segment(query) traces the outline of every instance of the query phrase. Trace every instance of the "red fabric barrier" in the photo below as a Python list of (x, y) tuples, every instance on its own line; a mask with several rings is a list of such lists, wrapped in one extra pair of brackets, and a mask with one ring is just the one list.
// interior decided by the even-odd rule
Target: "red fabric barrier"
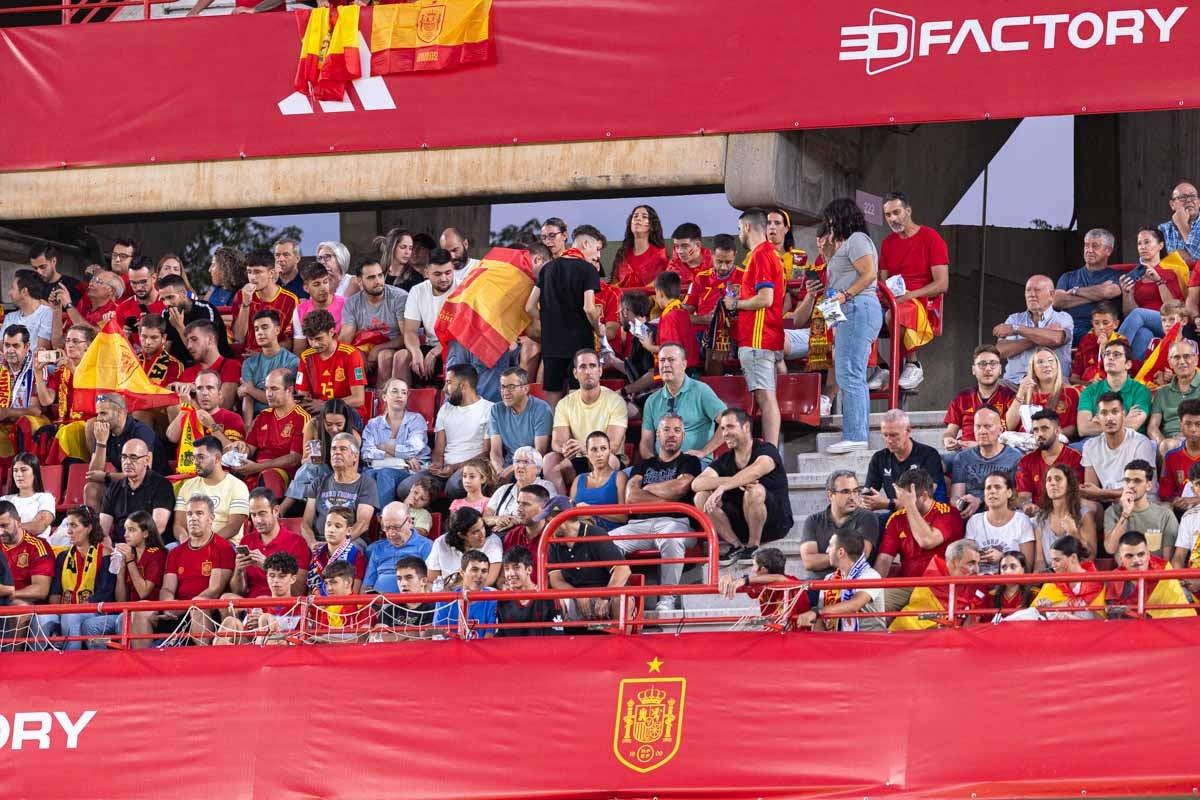
[(1062, 0), (1011, 0), (1002, 4), (945, 0), (897, 3), (884, 13), (865, 0), (830, 3), (763, 0), (749, 8), (722, 0), (495, 0), (493, 14), (495, 61), (450, 72), (388, 76), (371, 106), (394, 104), (395, 109), (364, 111), (362, 97), (353, 97), (355, 112), (284, 115), (276, 105), (291, 93), (299, 51), (295, 22), (289, 13), (0, 30), (0, 70), (5, 86), (5, 131), (0, 170), (268, 156), (696, 134), (1199, 107), (1200, 87), (1189, 69), (1164, 69), (1164, 59), (1200, 37), (1200, 10), (1177, 2), (1152, 11), (1143, 5)]
[[(0, 710), (1, 790), (4, 797), (297, 797), (516, 798), (551, 797), (965, 798), (1190, 795), (1200, 772), (1194, 752), (1194, 723), (1200, 688), (1188, 669), (1200, 640), (1200, 625), (1183, 622), (1026, 623), (912, 634), (730, 634), (405, 643), (369, 646), (199, 648), (174, 651), (5, 655)], [(75, 727), (91, 711), (71, 750), (60, 718)], [(46, 724), (46, 750), (35, 734)]]

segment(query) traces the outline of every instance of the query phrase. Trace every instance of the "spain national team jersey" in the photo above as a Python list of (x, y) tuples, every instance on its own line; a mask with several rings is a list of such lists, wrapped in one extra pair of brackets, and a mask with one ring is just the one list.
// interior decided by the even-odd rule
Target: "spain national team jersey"
[(1002, 422), (1009, 407), (1015, 399), (1015, 391), (1005, 386), (998, 384), (991, 396), (985, 399), (981, 396), (977, 387), (964, 390), (954, 397), (949, 406), (943, 420), (947, 425), (952, 424), (957, 425), (960, 430), (959, 438), (963, 441), (975, 442), (974, 415), (980, 408), (987, 407), (995, 409), (1000, 415)]
[(174, 574), (178, 581), (176, 592), (176, 599), (189, 601), (208, 588), (213, 569), (233, 570), (235, 558), (233, 547), (228, 541), (214, 533), (206, 544), (193, 550), (188, 539), (170, 551), (167, 558), (166, 574)]
[(203, 370), (207, 369), (217, 372), (220, 376), (222, 383), (240, 383), (242, 362), (237, 359), (219, 356), (210, 367), (205, 367), (198, 362), (187, 368), (181, 374), (179, 380), (184, 383), (194, 383), (196, 376)]
[(300, 453), (303, 441), (303, 429), (311, 417), (300, 405), (296, 405), (287, 413), (279, 417), (275, 409), (267, 408), (255, 418), (246, 440), (248, 444), (256, 449), (254, 458), (258, 462), (268, 461), (285, 456), (290, 453)]
[(786, 283), (782, 261), (770, 241), (763, 241), (751, 252), (745, 275), (742, 280), (738, 297), (741, 301), (752, 298), (763, 288), (772, 288), (774, 296), (771, 305), (755, 310), (740, 310), (737, 315), (737, 346), (774, 351), (783, 351), (783, 308), (786, 292)]
[(1185, 444), (1171, 450), (1164, 456), (1162, 472), (1159, 483), (1159, 496), (1165, 503), (1181, 497), (1182, 493), (1188, 482), (1188, 474), (1192, 465), (1200, 460), (1200, 454), (1193, 458), (1188, 452)]
[(31, 577), (38, 576), (53, 577), (55, 562), (53, 551), (45, 541), (29, 534), (24, 534), (21, 540), (12, 547), (0, 543), (0, 547), (13, 575), (14, 589), (21, 590), (31, 585)]
[(54, 418), (63, 423), (88, 419), (91, 415), (75, 409), (75, 405), (73, 401), (74, 381), (74, 372), (69, 366), (61, 370), (56, 371), (47, 379), (47, 386), (55, 395), (55, 406), (56, 414)]
[(696, 366), (700, 363), (699, 344), (689, 315), (679, 300), (672, 300), (664, 310), (659, 320), (658, 335), (658, 343), (660, 347), (667, 342), (675, 342), (683, 345), (686, 355), (686, 366), (691, 367)]
[[(243, 345), (243, 352), (252, 353), (260, 350), (253, 332), (253, 321), (256, 314), (267, 309), (275, 310), (279, 315), (281, 323), (279, 338), (280, 343), (288, 343), (293, 337), (292, 329), (293, 319), (299, 300), (296, 295), (289, 291), (277, 286), (275, 297), (269, 301), (262, 300), (256, 292), (251, 301), (248, 316), (247, 331)], [(232, 316), (235, 321), (240, 313), (242, 301), (242, 291), (235, 294), (232, 309)]]
[(886, 525), (879, 547), (879, 552), (894, 557), (900, 555), (900, 573), (902, 577), (918, 577), (924, 574), (932, 559), (936, 556), (944, 558), (946, 547), (952, 542), (964, 537), (964, 524), (960, 514), (945, 503), (934, 501), (923, 519), (934, 529), (941, 533), (943, 541), (935, 548), (925, 549), (913, 537), (905, 509), (900, 509), (891, 515)]
[(718, 302), (723, 298), (727, 286), (739, 287), (745, 275), (745, 268), (739, 267), (725, 277), (719, 277), (713, 269), (702, 270), (697, 272), (684, 302), (699, 316), (706, 316), (714, 311)]
[(1061, 465), (1070, 469), (1075, 475), (1078, 482), (1082, 483), (1084, 479), (1084, 472), (1081, 453), (1077, 450), (1064, 446), (1052, 464), (1047, 464), (1040, 449), (1036, 449), (1022, 457), (1017, 466), (1015, 480), (1017, 493), (1029, 493), (1035, 503), (1040, 501), (1044, 490), (1045, 475), (1051, 466)]
[(300, 355), (301, 367), (297, 375), (296, 390), (316, 398), (328, 399), (349, 397), (352, 387), (367, 384), (364, 364), (360, 351), (348, 343), (340, 343), (331, 357), (324, 359), (312, 348), (305, 349)]

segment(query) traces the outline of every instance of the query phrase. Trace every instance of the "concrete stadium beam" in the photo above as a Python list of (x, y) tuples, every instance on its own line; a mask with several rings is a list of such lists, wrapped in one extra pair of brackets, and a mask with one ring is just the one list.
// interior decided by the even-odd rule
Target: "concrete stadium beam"
[(184, 214), (234, 210), (386, 203), (438, 202), (553, 195), (594, 195), (603, 193), (702, 190), (724, 185), (726, 136), (704, 136), (486, 148), (347, 154), (193, 163), (158, 164), (0, 173), (0, 219), (15, 220), (154, 214)]

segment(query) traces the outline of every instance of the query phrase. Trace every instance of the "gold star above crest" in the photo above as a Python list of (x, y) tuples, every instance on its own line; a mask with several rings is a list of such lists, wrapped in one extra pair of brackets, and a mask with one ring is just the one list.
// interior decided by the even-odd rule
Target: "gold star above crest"
[(654, 673), (661, 673), (661, 668), (664, 662), (660, 661), (657, 656), (651, 661), (647, 663), (649, 668), (649, 672)]

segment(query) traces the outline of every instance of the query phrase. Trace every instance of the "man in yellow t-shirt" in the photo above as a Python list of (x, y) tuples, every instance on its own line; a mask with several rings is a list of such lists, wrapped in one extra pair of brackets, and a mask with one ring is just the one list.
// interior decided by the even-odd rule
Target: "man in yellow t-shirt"
[(573, 372), (580, 387), (559, 401), (555, 408), (550, 452), (546, 456), (543, 469), (544, 477), (552, 483), (559, 494), (565, 494), (577, 475), (590, 471), (584, 444), (589, 433), (599, 431), (608, 434), (614, 459), (624, 452), (628, 415), (625, 402), (619, 394), (600, 385), (601, 367), (598, 354), (590, 350), (580, 350), (575, 354)]
[(215, 506), (213, 529), (219, 536), (236, 544), (240, 541), (244, 524), (249, 514), (249, 492), (245, 483), (225, 470), (222, 464), (222, 445), (214, 436), (206, 436), (194, 441), (196, 476), (183, 482), (177, 487), (174, 532), (177, 541), (183, 542), (187, 541), (186, 522), (187, 501), (195, 494), (201, 494), (213, 498)]

